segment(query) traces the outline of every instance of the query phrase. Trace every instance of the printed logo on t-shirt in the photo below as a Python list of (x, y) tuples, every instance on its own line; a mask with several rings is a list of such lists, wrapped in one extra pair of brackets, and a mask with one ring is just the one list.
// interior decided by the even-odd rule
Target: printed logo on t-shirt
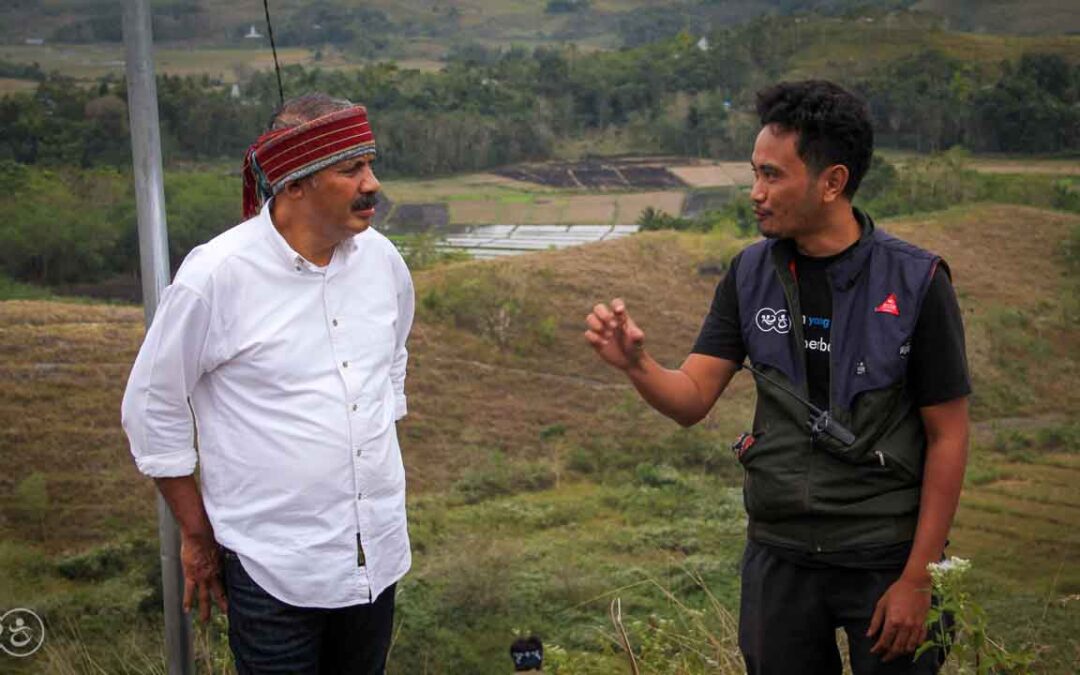
[(807, 316), (803, 315), (803, 323), (807, 337), (804, 341), (804, 346), (806, 350), (820, 352), (829, 352), (831, 347), (829, 339), (829, 331), (831, 324), (831, 318), (825, 317)]
[(791, 327), (790, 317), (786, 309), (779, 309), (775, 310), (771, 308), (765, 307), (759, 310), (755, 318), (755, 322), (760, 331), (767, 332), (774, 331), (780, 334), (785, 334), (789, 332)]

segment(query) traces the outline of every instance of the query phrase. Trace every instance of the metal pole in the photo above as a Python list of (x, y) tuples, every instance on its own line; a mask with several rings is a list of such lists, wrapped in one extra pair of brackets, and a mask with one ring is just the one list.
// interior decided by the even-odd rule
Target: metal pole
[[(152, 57), (151, 13), (148, 0), (125, 0), (123, 16), (128, 103), (137, 209), (140, 261), (145, 323), (148, 328), (153, 319), (161, 294), (169, 282), (169, 266), (156, 83)], [(190, 675), (194, 673), (191, 622), (182, 610), (183, 576), (180, 558), (180, 538), (178, 526), (167, 504), (159, 492), (157, 502), (163, 589), (166, 657), (169, 675)]]

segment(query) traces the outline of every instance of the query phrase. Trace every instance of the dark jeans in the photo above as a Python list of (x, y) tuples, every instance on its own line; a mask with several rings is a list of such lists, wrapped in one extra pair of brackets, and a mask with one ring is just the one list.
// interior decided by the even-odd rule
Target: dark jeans
[(238, 675), (260, 675), (266, 673), (357, 675), (382, 675), (392, 633), (395, 585), (390, 586), (371, 603), (333, 609), (301, 608), (281, 602), (260, 588), (246, 572), (235, 553), (224, 550), (224, 576), (228, 600), (229, 639)]
[(843, 669), (836, 639), (836, 628), (843, 627), (848, 639), (850, 661), (854, 675), (930, 675), (937, 673), (944, 658), (940, 650), (930, 650), (913, 662), (911, 655), (901, 656), (887, 663), (869, 651), (880, 636), (880, 632), (870, 639), (865, 636), (877, 601), (899, 576), (901, 569), (883, 570), (802, 567), (778, 557), (767, 548), (748, 541), (743, 560), (739, 640), (749, 675), (839, 675)]

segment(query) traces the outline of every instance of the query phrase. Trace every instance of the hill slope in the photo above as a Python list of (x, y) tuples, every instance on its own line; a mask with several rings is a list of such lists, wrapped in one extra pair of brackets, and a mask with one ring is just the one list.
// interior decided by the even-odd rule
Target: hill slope
[[(700, 428), (684, 432), (646, 407), (619, 375), (601, 366), (580, 339), (582, 320), (594, 301), (625, 297), (659, 361), (675, 366), (690, 348), (718, 277), (698, 275), (698, 263), (723, 261), (745, 244), (723, 236), (651, 233), (611, 242), (493, 262), (459, 264), (416, 274), (420, 314), (411, 340), (410, 415), (400, 427), (411, 491), (410, 514), (417, 564), (404, 587), (402, 645), (395, 658), (400, 672), (419, 672), (422, 657), (443, 659), (449, 672), (497, 672), (513, 627), (538, 629), (574, 654), (612, 666), (594, 639), (611, 592), (658, 580), (676, 593), (695, 594), (682, 569), (694, 569), (729, 608), (737, 592), (735, 572), (742, 537), (737, 468), (725, 444), (749, 423), (753, 393), (743, 375)], [(950, 263), (965, 316), (974, 382), (975, 448), (951, 552), (975, 558), (979, 592), (1012, 645), (1029, 639), (1043, 646), (1041, 672), (1071, 672), (1080, 626), (1073, 595), (1080, 593), (1080, 504), (1073, 489), (1080, 477), (1080, 409), (1076, 277), (1065, 265), (1061, 242), (1078, 239), (1080, 216), (1028, 208), (981, 205), (884, 223), (886, 229), (941, 253)], [(70, 619), (88, 644), (115, 619), (125, 631), (144, 630), (150, 655), (161, 646), (134, 608), (145, 599), (145, 569), (124, 556), (153, 561), (153, 488), (132, 467), (117, 418), (123, 384), (143, 331), (139, 308), (40, 302), (0, 302), (0, 461), (6, 469), (0, 477), (0, 606), (35, 603)], [(622, 590), (627, 614), (640, 617), (672, 608), (659, 592)], [(69, 628), (49, 659), (70, 664), (81, 658)], [(38, 473), (49, 510), (35, 510), (31, 477)]]
[[(675, 366), (691, 347), (718, 278), (696, 273), (698, 262), (725, 261), (744, 244), (719, 237), (652, 233), (623, 240), (491, 262), (459, 264), (417, 274), (419, 316), (410, 342), (410, 415), (401, 425), (412, 485), (421, 490), (442, 490), (493, 449), (524, 460), (539, 451), (541, 430), (560, 424), (575, 444), (612, 434), (656, 436), (663, 419), (640, 404), (621, 377), (598, 364), (579, 336), (583, 319), (594, 302), (622, 296), (648, 334), (650, 350), (663, 362)], [(129, 515), (132, 499), (150, 494), (132, 469), (118, 424), (119, 398), (142, 333), (142, 311), (136, 308), (39, 302), (0, 303), (0, 375), (6, 383), (0, 398), (5, 471), (0, 480), (0, 500), (7, 501), (15, 484), (34, 469), (56, 478), (59, 503), (69, 500), (89, 519), (57, 524), (62, 540), (83, 536), (92, 542), (105, 519)], [(1071, 286), (1058, 261), (1060, 244), (1080, 218), (1031, 208), (988, 205), (889, 222), (887, 229), (942, 254), (950, 262), (967, 321), (969, 356), (975, 381), (974, 417), (981, 421), (1007, 417), (1059, 417), (1080, 411), (1080, 390), (1073, 386), (1080, 337), (1065, 313)], [(463, 286), (478, 287), (490, 298), (505, 301), (533, 299), (503, 331), (506, 349), (489, 328), (493, 303), (454, 314)], [(749, 386), (740, 376), (728, 403), (718, 406), (707, 424), (734, 435), (750, 416)], [(82, 509), (87, 497), (99, 505), (89, 512)]]

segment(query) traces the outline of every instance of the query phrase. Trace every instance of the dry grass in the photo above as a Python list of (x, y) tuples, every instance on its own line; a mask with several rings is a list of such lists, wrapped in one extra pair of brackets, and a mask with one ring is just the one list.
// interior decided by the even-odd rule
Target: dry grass
[[(1043, 416), (1056, 413), (1075, 416), (1080, 407), (1080, 392), (1073, 384), (1080, 375), (1080, 338), (1072, 318), (1063, 316), (1063, 297), (1068, 291), (1067, 274), (1060, 262), (1061, 246), (1070, 228), (1080, 223), (1076, 215), (1017, 206), (986, 205), (886, 223), (889, 231), (940, 253), (949, 264), (965, 316), (969, 364), (975, 380), (977, 402), (982, 385), (984, 393), (998, 387), (1023, 395), (1023, 402), (1015, 404), (1010, 413), (1025, 416)], [(1028, 327), (1011, 330), (991, 319), (1001, 312), (1018, 312), (1029, 320)], [(977, 419), (1001, 412), (993, 406), (974, 408)], [(1033, 347), (1041, 347), (1042, 351), (1034, 354)]]
[(35, 91), (38, 85), (37, 81), (7, 78), (0, 78), (0, 96), (5, 96), (19, 93)]

